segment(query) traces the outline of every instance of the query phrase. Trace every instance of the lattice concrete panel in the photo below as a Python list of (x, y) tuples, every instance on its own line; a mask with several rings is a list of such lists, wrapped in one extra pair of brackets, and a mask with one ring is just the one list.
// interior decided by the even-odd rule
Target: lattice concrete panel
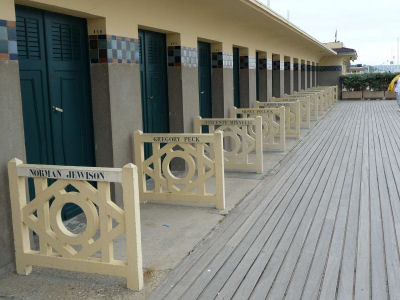
[[(145, 134), (138, 130), (134, 135), (135, 161), (138, 167), (140, 196), (141, 202), (154, 201), (178, 203), (186, 202), (209, 203), (214, 203), (217, 209), (225, 209), (224, 166), (222, 132), (218, 131), (213, 134)], [(184, 170), (183, 174), (179, 175), (173, 173), (174, 163), (172, 163), (176, 159), (184, 162)], [(145, 158), (145, 143), (151, 146), (151, 154)], [(149, 187), (148, 180), (151, 180), (153, 187)], [(215, 192), (211, 190), (210, 186), (215, 186)], [(206, 151), (210, 148), (210, 152)]]
[(278, 108), (239, 108), (233, 107), (232, 116), (235, 118), (239, 116), (245, 118), (254, 118), (258, 116), (262, 116), (263, 145), (263, 150), (278, 150), (285, 151), (286, 147), (285, 119), (285, 108), (283, 105)]
[[(196, 117), (194, 121), (194, 129), (195, 133), (202, 133), (202, 129), (206, 127), (210, 133), (214, 133), (217, 129), (223, 133), (224, 140), (224, 164), (225, 170), (232, 170), (253, 171), (259, 173), (263, 173), (263, 158), (262, 135), (262, 117), (259, 116), (251, 119), (227, 119), (221, 118), (203, 119), (200, 117)], [(255, 153), (255, 158), (251, 159), (250, 154)]]
[[(274, 97), (272, 98), (272, 102), (282, 102), (299, 101), (300, 103), (300, 116), (301, 114), (300, 123), (301, 127), (304, 128), (309, 129), (311, 125), (311, 106), (310, 97), (304, 96), (306, 97), (296, 96), (291, 96), (287, 94), (284, 94), (284, 97), (280, 98), (276, 98)], [(256, 107), (260, 107), (260, 104), (256, 102)]]
[[(19, 159), (13, 159), (8, 163), (12, 213), (15, 247), (17, 273), (28, 275), (31, 271), (33, 265), (74, 271), (103, 274), (126, 277), (128, 289), (139, 290), (143, 287), (139, 195), (136, 165), (128, 164), (121, 169), (101, 168), (88, 168), (23, 164)], [(86, 218), (86, 229), (81, 233), (73, 233), (66, 228), (61, 217), (61, 212), (64, 206), (69, 203), (73, 203), (81, 208)], [(113, 240), (125, 233), (126, 243), (126, 260), (116, 260), (113, 253)], [(124, 208), (120, 207), (110, 200), (110, 182), (122, 182)], [(25, 189), (27, 177), (33, 177), (35, 194), (35, 198), (30, 202)], [(30, 230), (37, 234), (39, 241), (39, 250), (32, 249)], [(97, 188), (88, 182), (97, 182)]]
[(285, 109), (285, 124), (286, 136), (291, 137), (300, 138), (301, 132), (301, 106), (300, 102), (296, 100), (296, 101), (293, 100), (289, 102), (256, 102), (256, 108), (278, 108), (284, 105)]

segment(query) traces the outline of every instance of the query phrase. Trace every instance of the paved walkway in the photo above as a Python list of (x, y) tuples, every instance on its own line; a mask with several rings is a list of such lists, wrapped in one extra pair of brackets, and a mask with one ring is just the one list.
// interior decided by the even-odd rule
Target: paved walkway
[(152, 295), (152, 299), (196, 299), (245, 299), (249, 298), (260, 299), (400, 299), (400, 258), (399, 253), (400, 219), (400, 115), (394, 101), (371, 101), (367, 102), (340, 102), (329, 112), (289, 155), (276, 175), (269, 177), (261, 184), (202, 242), (181, 263)]

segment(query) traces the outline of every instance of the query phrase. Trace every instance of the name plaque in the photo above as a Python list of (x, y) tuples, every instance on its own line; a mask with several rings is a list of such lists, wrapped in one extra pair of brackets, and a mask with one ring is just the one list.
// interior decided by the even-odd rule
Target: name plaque
[[(249, 108), (241, 108), (243, 109), (238, 109), (237, 108), (236, 113), (255, 114), (264, 114), (269, 113), (272, 109), (276, 109), (274, 108), (259, 108), (255, 109)], [(281, 106), (283, 106), (282, 104)]]
[(53, 179), (62, 179), (75, 180), (88, 181), (121, 182), (122, 174), (121, 169), (115, 168), (94, 168), (86, 167), (88, 168), (54, 166), (50, 166), (28, 165), (22, 165), (18, 167), (17, 172), (18, 176), (31, 177), (37, 177)]
[(201, 125), (217, 125), (222, 126), (227, 125), (225, 126), (234, 125), (240, 125), (244, 126), (251, 125), (255, 125), (255, 120), (239, 120), (241, 119), (235, 120), (231, 120), (227, 119), (225, 120), (201, 120)]

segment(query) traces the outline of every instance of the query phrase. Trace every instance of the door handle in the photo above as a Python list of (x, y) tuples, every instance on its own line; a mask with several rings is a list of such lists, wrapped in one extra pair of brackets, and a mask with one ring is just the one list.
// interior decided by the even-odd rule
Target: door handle
[(206, 92), (204, 91), (200, 91), (200, 94), (204, 94)]
[(55, 112), (61, 112), (62, 114), (63, 110), (64, 109), (54, 106), (52, 106), (52, 110)]
[(148, 100), (153, 100), (154, 97), (152, 96), (147, 97), (150, 99)]

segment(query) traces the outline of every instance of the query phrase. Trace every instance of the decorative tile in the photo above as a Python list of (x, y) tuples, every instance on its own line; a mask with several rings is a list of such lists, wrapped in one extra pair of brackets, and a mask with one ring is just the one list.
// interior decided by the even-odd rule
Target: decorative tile
[(256, 69), (256, 57), (250, 56), (248, 58), (248, 65), (249, 69), (254, 70)]
[(16, 22), (12, 21), (2, 20), (0, 18), (0, 60), (18, 60), (18, 54), (16, 38)]
[(168, 64), (168, 66), (173, 67), (173, 66), (180, 67), (181, 65), (181, 46), (168, 46), (167, 52), (168, 54), (167, 60)]
[(182, 66), (189, 67), (197, 67), (198, 63), (197, 56), (197, 48), (185, 47), (180, 48), (184, 51), (181, 52), (181, 62)]
[(133, 38), (121, 37), (113, 35), (106, 35), (103, 34), (99, 35), (89, 35), (90, 59), (91, 63), (117, 63), (138, 64), (140, 63), (139, 44), (139, 40)]
[(258, 69), (261, 70), (266, 70), (267, 68), (267, 59), (265, 58), (262, 58), (258, 59)]
[(268, 58), (267, 59), (267, 70), (273, 70), (273, 63), (272, 59)]
[(240, 69), (249, 69), (249, 57), (247, 56), (240, 56)]
[(217, 52), (213, 52), (212, 55), (212, 68), (218, 68), (223, 69), (221, 68), (226, 68), (230, 69), (233, 68), (233, 55), (230, 53)]
[(0, 40), (8, 40), (8, 30), (7, 30), (8, 28), (4, 26), (0, 26)]
[(280, 70), (281, 68), (280, 63), (282, 62), (278, 61), (273, 61), (273, 70)]

